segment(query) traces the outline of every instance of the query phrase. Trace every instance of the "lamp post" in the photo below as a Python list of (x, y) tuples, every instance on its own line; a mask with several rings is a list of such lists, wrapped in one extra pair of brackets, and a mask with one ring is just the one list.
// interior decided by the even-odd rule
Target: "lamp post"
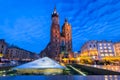
[(77, 63), (80, 63), (80, 58), (78, 56), (77, 61)]
[(2, 62), (2, 59), (3, 55), (4, 54), (0, 53), (0, 62)]

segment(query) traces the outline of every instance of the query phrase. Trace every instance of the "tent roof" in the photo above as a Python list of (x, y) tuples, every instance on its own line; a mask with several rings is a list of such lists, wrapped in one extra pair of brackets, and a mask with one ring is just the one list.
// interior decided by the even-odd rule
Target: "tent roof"
[(51, 59), (47, 57), (43, 57), (45, 58), (41, 58), (37, 60), (31, 62), (18, 66), (12, 69), (40, 69), (53, 68), (57, 68), (64, 69), (65, 67), (60, 65), (59, 63), (54, 60)]

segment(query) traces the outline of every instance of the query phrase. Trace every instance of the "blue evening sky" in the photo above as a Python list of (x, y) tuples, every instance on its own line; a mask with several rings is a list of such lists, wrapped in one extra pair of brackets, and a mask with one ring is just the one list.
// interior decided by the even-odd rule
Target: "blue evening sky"
[(50, 39), (51, 16), (51, 14), (53, 10), (55, 5), (56, 5), (60, 18), (60, 24), (62, 27), (63, 21), (64, 23), (64, 18), (68, 18), (68, 20), (72, 27), (72, 33), (73, 47), (73, 51), (79, 51), (81, 47), (84, 43), (85, 42), (89, 40), (111, 40), (115, 42), (120, 40), (120, 0), (0, 0), (0, 37), (1, 39), (5, 39), (8, 43), (17, 45), (18, 46), (27, 50), (29, 50), (38, 53), (45, 48), (48, 43)]

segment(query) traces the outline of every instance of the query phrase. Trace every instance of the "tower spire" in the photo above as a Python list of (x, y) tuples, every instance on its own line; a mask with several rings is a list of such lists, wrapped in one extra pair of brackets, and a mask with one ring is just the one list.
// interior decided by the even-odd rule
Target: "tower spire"
[(54, 16), (58, 17), (58, 13), (57, 12), (56, 7), (55, 5), (54, 10), (52, 14), (52, 17), (54, 17)]
[(65, 22), (68, 22), (67, 18), (65, 18)]
[(56, 5), (54, 8), (54, 13), (58, 12), (56, 10)]

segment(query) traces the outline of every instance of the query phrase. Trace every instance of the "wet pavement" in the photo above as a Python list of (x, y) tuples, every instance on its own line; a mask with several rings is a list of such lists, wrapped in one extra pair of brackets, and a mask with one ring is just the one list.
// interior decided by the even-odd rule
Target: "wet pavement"
[(113, 71), (120, 72), (120, 66), (108, 65), (89, 65), (93, 67), (105, 69)]

